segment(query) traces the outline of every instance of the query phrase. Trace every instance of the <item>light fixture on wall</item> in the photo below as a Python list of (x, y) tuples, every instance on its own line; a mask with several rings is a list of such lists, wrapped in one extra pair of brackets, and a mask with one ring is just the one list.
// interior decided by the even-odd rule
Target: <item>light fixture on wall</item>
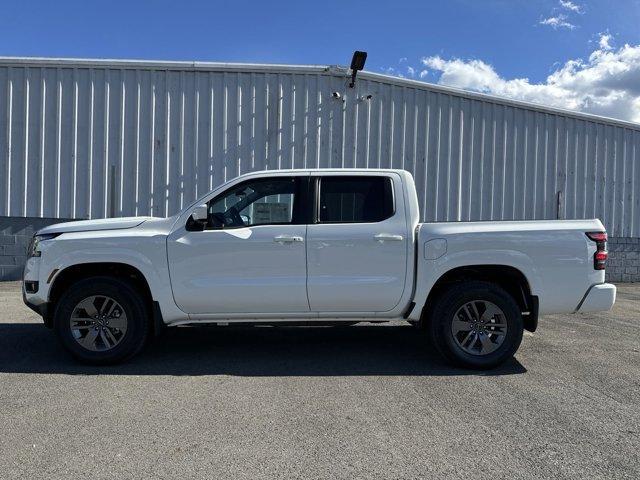
[(350, 67), (351, 71), (351, 81), (348, 87), (352, 88), (355, 86), (356, 76), (358, 71), (363, 70), (367, 57), (367, 52), (361, 51), (355, 51), (352, 58)]

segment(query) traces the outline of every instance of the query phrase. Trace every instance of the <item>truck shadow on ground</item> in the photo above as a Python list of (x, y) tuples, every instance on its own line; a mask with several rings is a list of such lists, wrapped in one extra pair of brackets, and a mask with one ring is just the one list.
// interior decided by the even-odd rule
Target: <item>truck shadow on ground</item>
[(156, 339), (139, 355), (125, 364), (105, 367), (97, 367), (80, 364), (71, 358), (58, 342), (53, 333), (41, 324), (0, 324), (0, 372), (87, 375), (164, 375), (187, 376), (210, 375), (259, 376), (395, 376), (506, 375), (523, 373), (527, 371), (515, 358), (493, 370), (482, 372), (455, 368), (446, 364), (426, 342), (424, 333), (406, 325), (360, 325), (352, 327), (192, 327), (170, 329)]

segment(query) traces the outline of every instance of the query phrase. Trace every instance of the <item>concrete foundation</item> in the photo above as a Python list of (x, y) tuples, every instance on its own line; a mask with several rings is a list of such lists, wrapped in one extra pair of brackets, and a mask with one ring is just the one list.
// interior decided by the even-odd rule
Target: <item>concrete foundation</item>
[(52, 218), (14, 217), (0, 217), (0, 281), (17, 280), (21, 278), (24, 265), (26, 261), (27, 249), (34, 233), (38, 230), (52, 224), (67, 221), (62, 219)]
[(617, 282), (640, 282), (640, 238), (620, 237), (615, 238), (610, 238), (608, 242), (609, 260), (608, 258), (606, 271), (608, 281)]

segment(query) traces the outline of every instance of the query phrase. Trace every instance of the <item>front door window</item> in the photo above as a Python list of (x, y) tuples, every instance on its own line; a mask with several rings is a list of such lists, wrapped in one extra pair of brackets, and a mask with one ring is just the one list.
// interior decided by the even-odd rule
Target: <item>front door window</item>
[(276, 177), (278, 178), (256, 180), (245, 182), (229, 190), (209, 203), (207, 229), (223, 229), (245, 227), (260, 225), (276, 225), (291, 224), (293, 220), (296, 197), (296, 183), (294, 178), (286, 177)]

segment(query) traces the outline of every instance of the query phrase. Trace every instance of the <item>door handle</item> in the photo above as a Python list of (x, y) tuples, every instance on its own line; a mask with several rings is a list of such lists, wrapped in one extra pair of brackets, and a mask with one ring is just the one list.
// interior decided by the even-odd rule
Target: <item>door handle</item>
[(283, 235), (279, 235), (274, 237), (274, 242), (281, 243), (288, 243), (303, 242), (303, 237), (299, 236)]
[(374, 235), (374, 240), (375, 240), (382, 243), (382, 242), (389, 241), (400, 241), (404, 240), (402, 235), (394, 234), (379, 233), (379, 234)]

